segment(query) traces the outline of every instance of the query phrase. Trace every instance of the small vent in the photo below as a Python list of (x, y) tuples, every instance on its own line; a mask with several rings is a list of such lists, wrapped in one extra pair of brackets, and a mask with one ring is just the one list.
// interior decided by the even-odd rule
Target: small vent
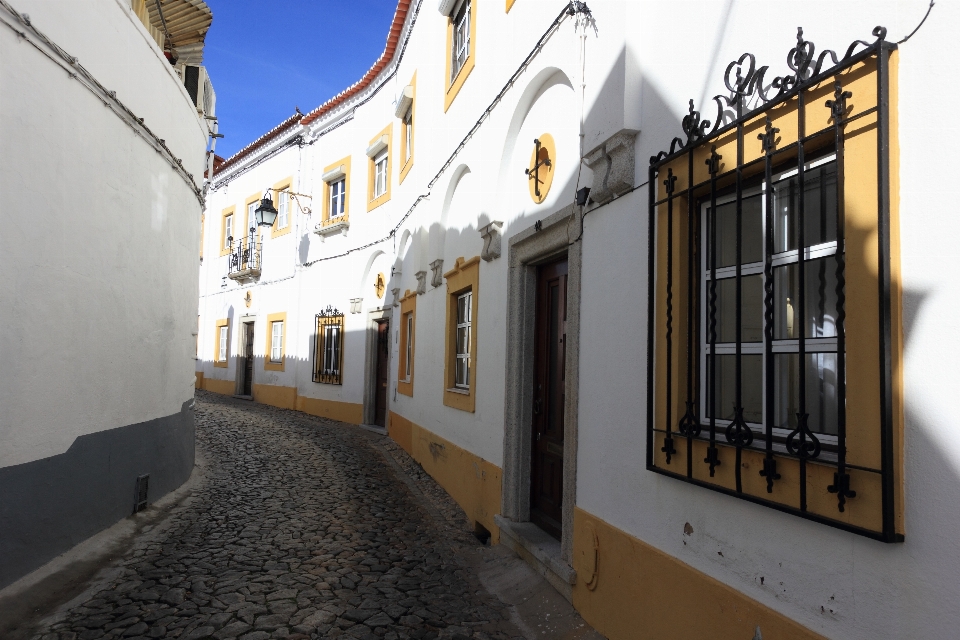
[(134, 514), (147, 508), (148, 488), (149, 474), (138, 476), (136, 480), (135, 493), (135, 501)]

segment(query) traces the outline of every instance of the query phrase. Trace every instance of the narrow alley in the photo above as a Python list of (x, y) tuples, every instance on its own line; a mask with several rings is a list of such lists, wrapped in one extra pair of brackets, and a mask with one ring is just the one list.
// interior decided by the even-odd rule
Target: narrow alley
[[(162, 638), (263, 640), (267, 638), (439, 638), (599, 637), (535, 574), (503, 548), (484, 546), (467, 531), (463, 512), (393, 441), (350, 425), (198, 391), (195, 405), (200, 477), (191, 493), (164, 521), (138, 538), (110, 575), (56, 616), (48, 616), (33, 636), (45, 640), (93, 640), (99, 638)], [(527, 624), (480, 582), (483, 572), (511, 588), (523, 587), (525, 600), (535, 595), (557, 626), (536, 628), (537, 622)]]

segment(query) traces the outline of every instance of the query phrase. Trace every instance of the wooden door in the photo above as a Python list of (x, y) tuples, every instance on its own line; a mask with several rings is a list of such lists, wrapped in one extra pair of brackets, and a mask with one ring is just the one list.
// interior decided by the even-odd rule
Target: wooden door
[(389, 375), (388, 359), (390, 346), (389, 321), (385, 320), (378, 323), (376, 369), (375, 414), (374, 423), (382, 427), (386, 427), (387, 394)]
[(563, 468), (565, 379), (565, 344), (567, 260), (565, 259), (538, 268), (535, 326), (535, 348), (532, 435), (531, 488), (531, 521), (558, 539), (561, 535)]
[(242, 395), (252, 395), (253, 360), (254, 323), (244, 323), (244, 329), (245, 333), (244, 337), (245, 341), (244, 352), (243, 382)]

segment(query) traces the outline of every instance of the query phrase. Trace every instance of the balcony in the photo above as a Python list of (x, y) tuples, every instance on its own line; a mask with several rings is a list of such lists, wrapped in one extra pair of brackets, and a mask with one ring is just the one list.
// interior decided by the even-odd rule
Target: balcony
[(261, 274), (262, 242), (249, 237), (238, 240), (233, 245), (230, 252), (227, 256), (228, 260), (228, 278), (242, 283), (258, 279)]

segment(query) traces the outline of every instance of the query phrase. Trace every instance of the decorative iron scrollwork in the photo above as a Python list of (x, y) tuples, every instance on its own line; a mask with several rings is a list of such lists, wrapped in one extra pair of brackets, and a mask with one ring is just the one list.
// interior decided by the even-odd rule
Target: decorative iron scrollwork
[(685, 414), (678, 423), (678, 430), (682, 435), (690, 437), (696, 437), (700, 435), (701, 431), (699, 420), (696, 414), (695, 403), (692, 401), (687, 401)]
[[(755, 55), (748, 52), (727, 64), (723, 79), (728, 95), (718, 94), (711, 99), (717, 105), (717, 116), (712, 120), (701, 120), (701, 113), (694, 108), (694, 100), (690, 100), (687, 114), (681, 119), (681, 128), (686, 138), (676, 137), (672, 139), (668, 150), (650, 157), (651, 164), (656, 164), (679, 151), (692, 146), (705, 137), (712, 136), (744, 112), (747, 105), (752, 104), (754, 108), (759, 108), (792, 92), (797, 92), (821, 80), (820, 73), (827, 73), (834, 67), (841, 66), (857, 53), (860, 47), (869, 48), (874, 44), (861, 40), (856, 40), (849, 45), (843, 56), (839, 57), (833, 50), (827, 49), (817, 55), (814, 43), (803, 38), (803, 28), (798, 28), (796, 45), (787, 53), (787, 65), (792, 73), (774, 77), (769, 83), (764, 79), (769, 69), (768, 65), (758, 67)], [(886, 27), (876, 26), (871, 33), (879, 41), (884, 40), (887, 32)], [(832, 64), (824, 70), (824, 64), (828, 61)]]
[(797, 426), (788, 436), (786, 440), (786, 448), (791, 454), (803, 459), (815, 459), (821, 454), (821, 444), (819, 440), (809, 428), (807, 424), (809, 415), (806, 413), (797, 413)]
[(828, 492), (838, 494), (838, 508), (840, 512), (844, 512), (846, 499), (856, 497), (856, 491), (850, 489), (850, 481), (851, 479), (849, 474), (836, 472), (834, 475), (834, 483), (826, 488)]
[(320, 311), (317, 315), (320, 317), (328, 317), (343, 316), (344, 314), (336, 309), (332, 305), (328, 305), (325, 309)]
[(753, 441), (753, 433), (743, 417), (743, 407), (734, 407), (735, 412), (734, 419), (727, 427), (725, 432), (725, 436), (728, 442), (738, 447), (748, 447)]

